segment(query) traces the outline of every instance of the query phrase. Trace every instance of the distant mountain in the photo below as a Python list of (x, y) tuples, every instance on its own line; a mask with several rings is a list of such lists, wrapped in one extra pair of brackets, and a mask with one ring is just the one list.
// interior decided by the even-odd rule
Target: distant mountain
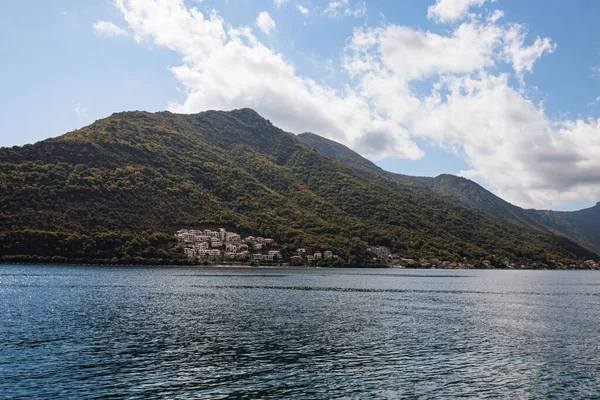
[(347, 154), (349, 159), (340, 159), (340, 147), (330, 143), (333, 156), (305, 144), (308, 135), (297, 136), (279, 129), (252, 110), (242, 109), (229, 112), (212, 111), (191, 115), (138, 112), (118, 113), (82, 129), (32, 145), (0, 149), (0, 256), (5, 259), (94, 261), (131, 262), (180, 262), (183, 256), (172, 237), (177, 229), (211, 224), (228, 227), (251, 234), (272, 237), (287, 250), (303, 247), (316, 251), (332, 249), (350, 265), (360, 265), (367, 260), (366, 243), (385, 246), (407, 258), (436, 257), (450, 260), (509, 259), (523, 262), (556, 259), (579, 259), (592, 257), (593, 253), (564, 237), (494, 218), (445, 198), (419, 184), (421, 178), (404, 178), (372, 168), (354, 154)]
[(504, 200), (469, 179), (446, 174), (440, 175), (434, 178), (428, 177), (417, 177), (393, 173), (385, 171), (347, 147), (333, 141), (311, 133), (299, 134), (300, 140), (311, 147), (364, 172), (373, 173), (402, 182), (412, 184), (426, 189), (445, 198), (506, 222), (514, 223), (524, 227), (563, 235), (600, 255), (600, 203), (589, 209), (571, 212), (563, 212), (532, 210), (523, 209)]

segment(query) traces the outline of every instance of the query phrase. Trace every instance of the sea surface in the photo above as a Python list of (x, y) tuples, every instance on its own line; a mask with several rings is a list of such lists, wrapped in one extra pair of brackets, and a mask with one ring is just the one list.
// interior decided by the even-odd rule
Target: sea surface
[(238, 269), (224, 268), (21, 266), (0, 265), (0, 398), (64, 399), (69, 398), (230, 398), (247, 399), (400, 398), (433, 399), (452, 397), (471, 398), (600, 398), (600, 272), (558, 271), (458, 271), (436, 270)]

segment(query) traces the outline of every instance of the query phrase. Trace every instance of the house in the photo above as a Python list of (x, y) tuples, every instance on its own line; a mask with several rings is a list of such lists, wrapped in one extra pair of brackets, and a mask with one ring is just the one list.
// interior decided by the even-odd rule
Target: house
[(311, 255), (307, 255), (306, 258), (308, 262), (312, 262), (316, 259), (313, 258), (315, 257)]
[(274, 239), (269, 238), (265, 238), (264, 241), (265, 244), (270, 244), (274, 243)]
[(257, 237), (253, 240), (259, 243), (263, 243), (265, 240), (265, 238), (263, 237)]
[(217, 240), (213, 240), (212, 242), (211, 240), (211, 247), (215, 248), (220, 247), (222, 247), (223, 243)]
[(206, 257), (217, 257), (221, 255), (221, 251), (217, 249), (207, 249), (205, 250), (198, 250), (197, 252), (199, 256)]
[(194, 246), (196, 250), (205, 250), (209, 249), (209, 243), (207, 242), (202, 242), (195, 244), (195, 246)]
[(228, 242), (232, 242), (241, 241), (241, 237), (239, 234), (233, 233), (228, 233), (226, 237), (226, 241)]
[(247, 244), (240, 244), (242, 245), (238, 245), (238, 251), (242, 252), (244, 251), (248, 251), (249, 247)]
[(210, 254), (211, 250), (207, 249), (205, 250), (199, 250), (196, 252), (199, 257), (205, 258), (210, 257)]
[(322, 254), (320, 252), (316, 252), (315, 254), (314, 252), (314, 258), (316, 259), (320, 259), (322, 258)]
[(298, 248), (300, 249), (297, 249), (297, 253), (301, 256), (305, 254), (306, 254), (306, 249), (302, 248)]
[(256, 250), (261, 250), (263, 246), (262, 244), (258, 243), (257, 243), (253, 245), (253, 248)]
[(325, 251), (323, 254), (324, 258), (326, 259), (330, 259), (334, 256), (333, 255), (332, 251)]
[(267, 254), (272, 257), (278, 259), (282, 257), (280, 251), (274, 250), (269, 250)]
[(228, 244), (226, 245), (226, 249), (228, 252), (237, 253), (238, 249), (238, 245)]
[(263, 260), (263, 255), (261, 254), (253, 254), (252, 257), (254, 261), (259, 261)]

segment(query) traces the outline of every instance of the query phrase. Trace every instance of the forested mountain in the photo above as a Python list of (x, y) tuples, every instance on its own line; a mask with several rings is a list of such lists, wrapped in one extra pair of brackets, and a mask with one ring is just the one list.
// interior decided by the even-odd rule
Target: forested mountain
[(450, 200), (481, 212), (500, 220), (530, 228), (563, 235), (600, 255), (600, 203), (591, 208), (572, 212), (559, 212), (544, 210), (523, 209), (504, 200), (469, 179), (446, 174), (435, 177), (417, 177), (393, 173), (385, 171), (345, 146), (322, 137), (311, 133), (305, 133), (298, 136), (302, 142), (350, 166), (367, 173), (380, 175), (398, 181), (413, 184)]
[(385, 174), (363, 172), (307, 145), (297, 136), (278, 129), (251, 109), (227, 112), (211, 111), (193, 115), (137, 112), (118, 113), (77, 131), (31, 145), (0, 149), (0, 255), (5, 259), (45, 259), (54, 256), (56, 260), (140, 262), (182, 262), (183, 256), (172, 237), (175, 230), (207, 224), (219, 224), (252, 234), (272, 237), (286, 248), (305, 247), (316, 250), (333, 249), (351, 265), (360, 265), (366, 257), (366, 244), (387, 246), (405, 257), (435, 257), (454, 260), (508, 257), (516, 261), (590, 258), (594, 254), (563, 237), (499, 220), (444, 198), (430, 191)]

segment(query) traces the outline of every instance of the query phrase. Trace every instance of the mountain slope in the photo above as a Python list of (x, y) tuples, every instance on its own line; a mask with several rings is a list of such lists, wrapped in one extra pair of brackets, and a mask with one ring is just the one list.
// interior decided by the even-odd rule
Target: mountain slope
[(115, 114), (82, 129), (28, 146), (0, 149), (0, 256), (47, 257), (54, 255), (74, 260), (105, 260), (113, 256), (122, 261), (150, 259), (177, 259), (179, 253), (170, 237), (179, 228), (211, 224), (225, 225), (244, 232), (272, 237), (291, 248), (306, 247), (316, 250), (333, 249), (351, 264), (359, 265), (367, 256), (364, 243), (387, 246), (405, 256), (453, 259), (511, 258), (515, 260), (532, 261), (550, 258), (567, 259), (590, 257), (590, 252), (562, 237), (501, 222), (400, 180), (384, 175), (367, 176), (351, 167), (304, 144), (297, 136), (280, 130), (250, 109), (228, 112), (211, 111), (193, 115), (135, 112)]
[(330, 156), (364, 172), (384, 176), (398, 181), (412, 184), (426, 189), (445, 198), (506, 222), (514, 223), (527, 228), (564, 235), (600, 255), (600, 203), (589, 209), (571, 212), (562, 212), (531, 210), (526, 210), (505, 201), (474, 182), (464, 178), (446, 174), (440, 175), (434, 178), (426, 177), (416, 177), (393, 173), (383, 170), (347, 147), (312, 133), (299, 134), (299, 139), (304, 143)]

